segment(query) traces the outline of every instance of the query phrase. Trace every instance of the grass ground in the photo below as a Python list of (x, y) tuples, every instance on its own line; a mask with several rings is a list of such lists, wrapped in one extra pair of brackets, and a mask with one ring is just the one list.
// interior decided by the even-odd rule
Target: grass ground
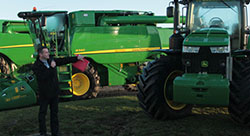
[[(137, 97), (133, 96), (118, 96), (116, 97), (110, 97), (87, 100), (75, 101), (60, 103), (59, 108), (59, 112), (60, 130), (63, 136), (82, 136), (80, 135), (89, 136), (250, 136), (250, 128), (245, 127), (234, 123), (230, 118), (226, 109), (224, 108), (193, 108), (193, 115), (185, 118), (176, 120), (160, 121), (154, 120), (145, 115), (138, 105)], [(37, 121), (38, 106), (26, 108), (6, 111), (0, 111), (0, 136), (10, 136), (28, 135), (38, 133), (38, 119)], [(49, 129), (49, 116), (47, 116), (48, 131)]]

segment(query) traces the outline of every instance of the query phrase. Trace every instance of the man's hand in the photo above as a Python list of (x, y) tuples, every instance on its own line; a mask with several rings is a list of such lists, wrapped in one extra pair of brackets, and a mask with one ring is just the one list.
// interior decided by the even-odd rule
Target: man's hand
[(56, 62), (53, 60), (52, 59), (51, 66), (53, 68), (57, 67), (56, 66)]
[(78, 55), (77, 58), (79, 60), (83, 60), (84, 56)]

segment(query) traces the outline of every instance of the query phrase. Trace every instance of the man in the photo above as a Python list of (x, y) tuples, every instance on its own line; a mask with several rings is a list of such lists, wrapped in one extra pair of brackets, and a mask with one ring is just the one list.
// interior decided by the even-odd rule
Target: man
[(46, 117), (48, 105), (50, 106), (50, 120), (51, 130), (52, 136), (58, 136), (59, 130), (58, 115), (58, 96), (60, 91), (59, 88), (57, 74), (56, 66), (64, 65), (66, 64), (75, 62), (83, 59), (83, 56), (60, 58), (54, 59), (50, 58), (50, 54), (47, 47), (40, 47), (38, 50), (38, 57), (34, 64), (32, 69), (37, 77), (38, 89), (40, 103), (39, 116), (39, 127), (40, 135), (42, 135), (46, 136), (47, 134), (45, 117)]

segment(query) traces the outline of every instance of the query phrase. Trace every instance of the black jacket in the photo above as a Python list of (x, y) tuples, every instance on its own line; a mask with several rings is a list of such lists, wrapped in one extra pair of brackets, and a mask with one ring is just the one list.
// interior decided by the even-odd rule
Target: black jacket
[[(57, 72), (56, 67), (52, 69), (51, 65), (48, 69), (40, 59), (37, 59), (34, 64), (32, 68), (33, 71), (36, 76), (37, 80), (39, 97), (48, 98), (53, 98), (58, 96), (60, 91), (58, 81)], [(56, 66), (64, 65), (69, 63), (73, 63), (77, 61), (77, 57), (68, 57), (64, 58), (57, 58), (53, 59), (56, 62)], [(50, 59), (48, 61), (47, 59), (49, 66), (51, 63), (52, 59)]]

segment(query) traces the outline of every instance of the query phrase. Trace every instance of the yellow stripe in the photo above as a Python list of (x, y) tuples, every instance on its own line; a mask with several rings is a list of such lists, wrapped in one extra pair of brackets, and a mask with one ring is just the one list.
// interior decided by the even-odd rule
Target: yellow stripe
[(32, 47), (34, 45), (32, 44), (26, 44), (24, 45), (18, 45), (4, 46), (0, 47), (0, 49), (9, 48), (13, 48), (26, 47)]
[(161, 49), (169, 49), (169, 47), (164, 47)]
[[(106, 50), (96, 51), (92, 51), (84, 52), (74, 53), (75, 55), (78, 54), (83, 54), (85, 55), (90, 54), (94, 54), (109, 53), (115, 53), (130, 52), (137, 52), (150, 51), (160, 49), (160, 47), (153, 47), (149, 48), (136, 48), (124, 49), (120, 49)], [(169, 47), (164, 47), (161, 49), (169, 49)]]

